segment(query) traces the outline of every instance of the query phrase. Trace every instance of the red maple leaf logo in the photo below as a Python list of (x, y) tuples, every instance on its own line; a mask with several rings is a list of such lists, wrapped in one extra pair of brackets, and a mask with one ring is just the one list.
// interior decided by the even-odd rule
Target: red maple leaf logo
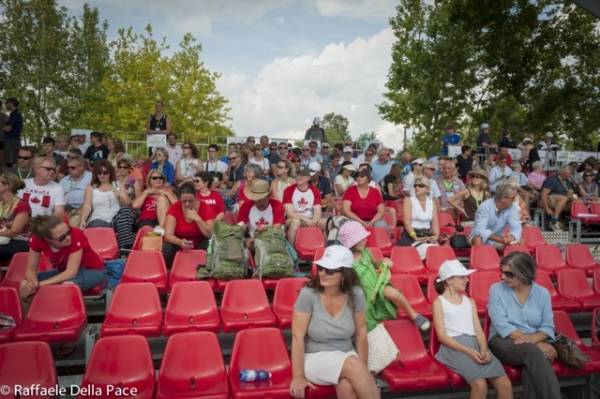
[(262, 217), (258, 220), (257, 220), (256, 224), (259, 225), (268, 225), (268, 221), (263, 218), (265, 217)]
[(302, 197), (298, 202), (298, 203), (300, 207), (304, 207), (308, 205), (308, 200), (307, 202), (306, 198)]

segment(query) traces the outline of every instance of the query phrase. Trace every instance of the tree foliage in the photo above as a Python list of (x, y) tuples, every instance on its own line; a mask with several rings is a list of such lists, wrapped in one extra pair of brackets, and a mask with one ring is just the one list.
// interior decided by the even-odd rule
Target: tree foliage
[(19, 97), (25, 121), (24, 135), (35, 143), (44, 135), (67, 131), (71, 128), (87, 128), (117, 133), (143, 131), (147, 118), (153, 111), (155, 100), (162, 99), (175, 131), (184, 134), (182, 138), (195, 141), (220, 138), (230, 134), (227, 101), (216, 89), (217, 74), (207, 70), (200, 59), (201, 45), (189, 34), (185, 35), (177, 50), (169, 56), (165, 38), (159, 41), (153, 37), (151, 25), (141, 34), (135, 33), (131, 28), (119, 30), (119, 37), (109, 44), (106, 35), (108, 23), (100, 21), (98, 10), (84, 5), (81, 17), (68, 17), (65, 8), (58, 8), (54, 0), (0, 0), (0, 74), (0, 95)]
[(509, 129), (517, 139), (526, 133), (541, 134), (547, 131), (558, 133), (567, 146), (582, 148), (597, 136), (600, 119), (600, 50), (600, 41), (595, 18), (571, 3), (555, 0), (445, 0), (428, 4), (420, 0), (401, 0), (396, 15), (390, 22), (397, 40), (394, 45), (385, 101), (378, 107), (385, 119), (397, 124), (403, 124), (416, 128), (415, 141), (419, 149), (438, 148), (442, 129), (448, 121), (455, 121), (464, 135), (473, 140), (479, 123), (489, 121), (496, 139), (501, 129)]
[(343, 142), (351, 138), (348, 128), (349, 126), (349, 120), (341, 114), (337, 114), (333, 112), (329, 112), (323, 116), (321, 125), (325, 131), (326, 136), (328, 143), (334, 143)]
[(365, 133), (360, 134), (356, 140), (360, 148), (365, 148), (369, 145), (368, 144), (377, 139), (376, 134), (375, 132), (367, 132)]

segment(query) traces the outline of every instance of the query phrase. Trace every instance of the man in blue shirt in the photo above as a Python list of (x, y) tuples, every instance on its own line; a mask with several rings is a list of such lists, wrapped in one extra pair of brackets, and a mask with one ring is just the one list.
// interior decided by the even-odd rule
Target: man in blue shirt
[(462, 139), (459, 133), (455, 131), (454, 125), (451, 123), (445, 127), (445, 133), (442, 137), (442, 150), (441, 152), (443, 156), (448, 156), (448, 145), (462, 145)]
[[(482, 203), (477, 210), (475, 217), (474, 226), (470, 239), (472, 245), (486, 244), (493, 245), (498, 249), (503, 249), (505, 245), (515, 244), (521, 240), (521, 234), (522, 230), (519, 218), (519, 212), (514, 203), (517, 193), (517, 189), (509, 185), (502, 185), (497, 188), (494, 197), (487, 200)], [(506, 226), (510, 227), (507, 233), (502, 232)]]
[(542, 184), (541, 195), (541, 205), (551, 218), (550, 228), (554, 231), (564, 231), (559, 221), (561, 215), (564, 211), (569, 210), (572, 199), (574, 198), (575, 188), (570, 181), (572, 173), (570, 166), (564, 165), (559, 170), (558, 174), (546, 178)]
[(378, 158), (371, 162), (372, 174), (372, 180), (379, 184), (387, 174), (389, 174), (391, 167), (394, 162), (391, 158), (391, 150), (384, 147), (381, 147), (378, 152)]

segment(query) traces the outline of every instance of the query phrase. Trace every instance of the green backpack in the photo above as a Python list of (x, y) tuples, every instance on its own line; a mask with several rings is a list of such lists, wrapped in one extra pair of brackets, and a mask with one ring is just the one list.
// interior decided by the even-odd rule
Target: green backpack
[(288, 243), (282, 229), (277, 227), (267, 226), (262, 230), (257, 230), (254, 234), (254, 243), (255, 253), (254, 258), (257, 269), (255, 273), (259, 278), (272, 278), (289, 277), (293, 275), (295, 263), (288, 250)]
[(244, 227), (237, 225), (232, 225), (220, 222), (217, 222), (214, 226), (210, 244), (208, 250), (208, 254), (207, 265), (198, 269), (197, 274), (197, 279), (213, 278), (221, 280), (243, 279), (246, 274), (246, 264), (244, 256)]

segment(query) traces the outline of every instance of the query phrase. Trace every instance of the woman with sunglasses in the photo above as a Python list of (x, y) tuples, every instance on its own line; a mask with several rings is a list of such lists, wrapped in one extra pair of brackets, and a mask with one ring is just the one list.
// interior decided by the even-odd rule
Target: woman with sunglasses
[(356, 184), (347, 188), (343, 195), (342, 210), (342, 214), (349, 219), (357, 221), (366, 227), (381, 227), (388, 229), (389, 227), (383, 218), (385, 209), (381, 193), (377, 188), (370, 186), (371, 176), (370, 171), (366, 168), (362, 168), (356, 175)]
[(175, 186), (176, 182), (176, 176), (174, 167), (168, 160), (169, 155), (166, 149), (159, 147), (155, 149), (154, 157), (154, 161), (150, 164), (150, 170), (157, 170), (163, 174), (168, 184)]
[(270, 164), (268, 159), (264, 155), (261, 146), (257, 144), (252, 149), (253, 152), (251, 158), (250, 156), (247, 163), (252, 164), (259, 166), (261, 170), (260, 176), (264, 177), (268, 177), (270, 173)]
[(189, 142), (185, 142), (182, 146), (183, 154), (181, 158), (176, 165), (176, 180), (179, 184), (185, 181), (191, 181), (196, 173), (198, 173), (202, 168), (201, 162), (198, 158), (198, 151), (196, 147), (193, 143)]
[(193, 181), (196, 192), (196, 196), (198, 200), (203, 206), (208, 207), (215, 216), (214, 217), (215, 221), (219, 221), (223, 219), (225, 210), (225, 204), (223, 199), (219, 193), (211, 188), (215, 179), (215, 174), (220, 172), (200, 172), (195, 174)]
[(583, 174), (583, 181), (579, 184), (581, 192), (585, 193), (583, 199), (587, 201), (598, 201), (599, 193), (598, 184), (596, 181), (596, 174), (592, 171), (588, 171), (586, 170)]
[(91, 185), (86, 188), (84, 195), (84, 201), (81, 210), (81, 223), (80, 228), (91, 227), (107, 227), (114, 228), (120, 248), (130, 248), (134, 240), (133, 228), (134, 220), (134, 215), (131, 207), (131, 199), (124, 185), (119, 186), (116, 182), (115, 172), (111, 163), (106, 160), (99, 160), (94, 163)]
[(119, 190), (123, 187), (131, 201), (130, 204), (134, 201), (136, 197), (140, 195), (142, 191), (142, 186), (138, 180), (131, 173), (134, 162), (132, 156), (128, 154), (124, 154), (117, 164), (116, 173), (116, 183)]
[(162, 251), (167, 267), (170, 268), (176, 253), (180, 250), (203, 249), (207, 249), (209, 237), (211, 236), (212, 230), (214, 223), (214, 212), (208, 207), (203, 205), (196, 197), (196, 191), (192, 182), (185, 182), (177, 189), (177, 196), (179, 200), (169, 207), (166, 218), (165, 225), (164, 239)]
[(458, 210), (461, 214), (460, 219), (468, 225), (472, 225), (474, 220), (477, 209), (482, 202), (491, 197), (491, 195), (487, 189), (488, 175), (483, 169), (475, 168), (470, 171), (467, 175), (467, 183), (468, 185), (466, 189), (452, 196), (448, 199), (448, 203), (454, 208)]
[(272, 181), (271, 188), (271, 198), (275, 199), (281, 202), (283, 201), (283, 193), (287, 187), (292, 186), (295, 182), (295, 173), (293, 173), (293, 167), (290, 161), (286, 159), (281, 159), (275, 164), (276, 170), (276, 178)]
[(415, 194), (403, 201), (403, 218), (404, 230), (401, 238), (397, 244), (401, 246), (416, 246), (422, 259), (425, 259), (426, 247), (437, 244), (440, 232), (438, 218), (438, 209), (436, 204), (429, 195), (430, 185), (430, 180), (425, 177), (416, 177), (414, 184)]
[(551, 300), (548, 290), (535, 282), (536, 268), (535, 260), (528, 254), (521, 252), (514, 252), (501, 259), (500, 268), (502, 281), (492, 285), (489, 294), (488, 312), (491, 323), (489, 335), (489, 346), (493, 353), (502, 363), (523, 368), (523, 398), (528, 399), (540, 398), (549, 399), (560, 399), (561, 395), (558, 381), (551, 363), (556, 359), (557, 353), (551, 343), (555, 336), (555, 330)]
[(301, 290), (294, 306), (292, 325), (292, 380), (289, 393), (296, 398), (303, 398), (307, 387), (314, 388), (314, 384), (335, 386), (337, 398), (377, 399), (381, 396), (374, 380), (367, 367), (368, 352), (367, 331), (365, 320), (365, 299), (356, 274), (352, 266), (353, 258), (351, 251), (340, 245), (333, 245), (326, 248), (322, 258), (315, 261), (318, 272), (312, 276), (307, 286)]
[(148, 174), (146, 185), (146, 189), (133, 201), (132, 205), (133, 209), (140, 209), (138, 227), (146, 226), (164, 226), (167, 211), (172, 203), (176, 202), (177, 198), (166, 182), (165, 176), (159, 170), (151, 170)]
[(9, 261), (17, 252), (26, 252), (30, 249), (28, 243), (30, 236), (29, 222), (31, 215), (31, 210), (27, 202), (17, 197), (17, 191), (25, 187), (24, 183), (16, 176), (10, 173), (0, 174), (0, 243), (0, 262)]
[(334, 183), (335, 195), (338, 197), (344, 196), (345, 191), (356, 182), (352, 176), (356, 169), (354, 165), (351, 161), (344, 161), (341, 166), (341, 169), (339, 173), (335, 178)]
[[(105, 282), (106, 276), (103, 261), (90, 245), (87, 239), (81, 230), (70, 226), (54, 215), (38, 216), (33, 219), (31, 225), (32, 234), (24, 281), (20, 285), (20, 295), (27, 302), (40, 286), (68, 283), (76, 284), (85, 292)], [(39, 265), (42, 253), (48, 258), (54, 269), (39, 272)]]

